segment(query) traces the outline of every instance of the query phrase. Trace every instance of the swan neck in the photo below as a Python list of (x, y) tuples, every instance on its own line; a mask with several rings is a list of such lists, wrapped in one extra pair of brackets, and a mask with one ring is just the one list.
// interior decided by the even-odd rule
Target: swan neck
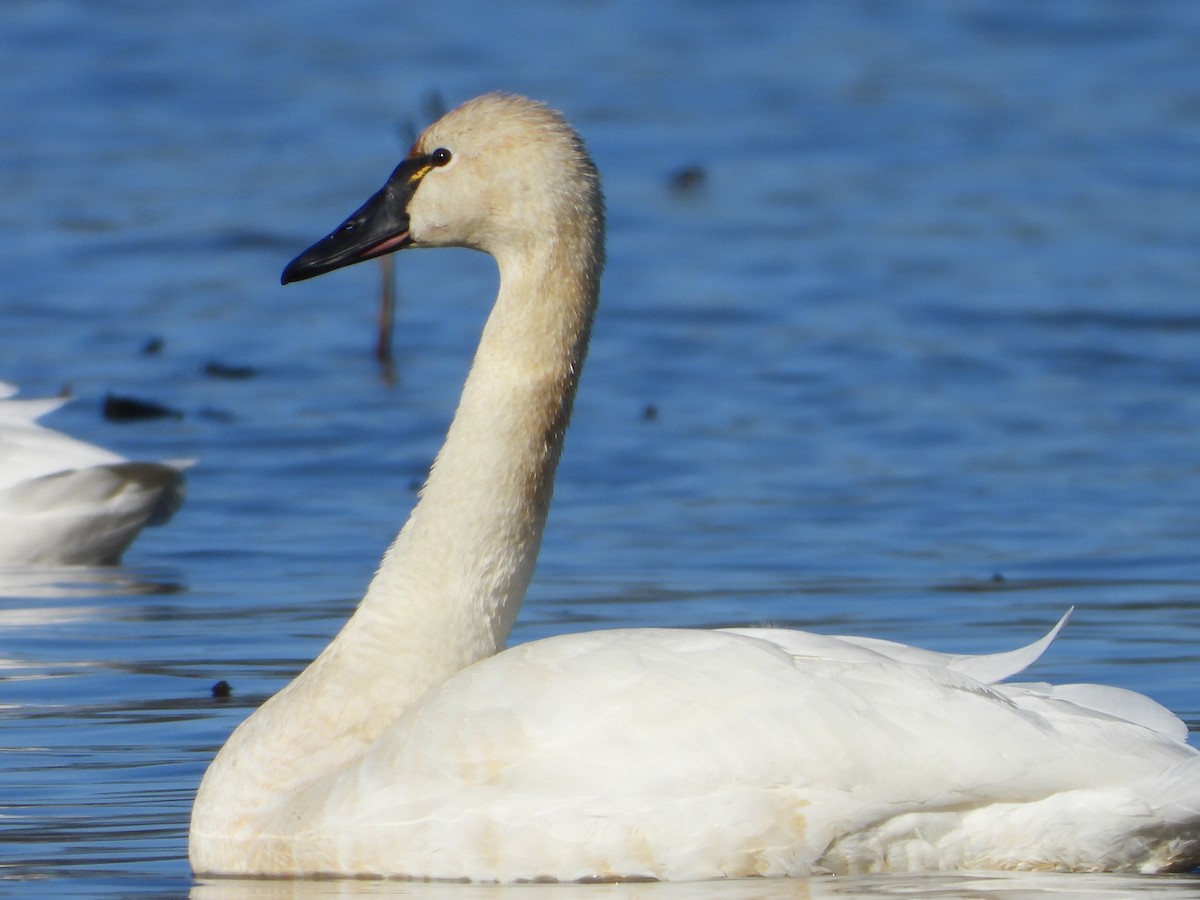
[[(193, 832), (231, 835), (368, 748), (386, 725), (427, 691), (465, 667), (502, 649), (533, 573), (596, 302), (596, 274), (535, 260), (510, 268), (501, 259), (501, 287), (447, 435), (416, 506), (386, 554), (360, 606), (337, 637), (303, 673), (239, 727), (210, 767), (194, 807)], [(241, 824), (225, 817), (232, 806), (240, 810)]]
[(501, 290), (486, 326), (452, 424), (413, 514), (388, 554), (363, 604), (399, 610), (411, 628), (413, 603), (430, 608), (430, 620), (450, 626), (452, 634), (442, 636), (447, 675), (502, 648), (533, 572), (552, 493), (554, 479), (586, 349), (596, 296), (584, 277), (552, 265), (553, 260), (508, 262), (501, 258)]

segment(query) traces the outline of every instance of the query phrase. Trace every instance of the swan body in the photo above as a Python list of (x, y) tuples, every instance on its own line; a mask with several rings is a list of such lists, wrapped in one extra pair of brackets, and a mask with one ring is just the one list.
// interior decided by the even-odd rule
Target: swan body
[(327, 875), (479, 880), (684, 879), (960, 869), (1181, 870), (1200, 862), (1200, 753), (1187, 745), (1184, 723), (1148, 698), (1112, 687), (1001, 683), (1037, 659), (1062, 626), (1020, 651), (975, 657), (936, 653), (886, 641), (772, 629), (624, 629), (560, 636), (503, 649), (532, 573), (595, 304), (603, 258), (603, 211), (598, 176), (579, 138), (558, 115), (526, 99), (492, 93), (455, 109), (425, 131), (384, 187), (341, 226), (287, 266), (284, 281), (297, 280), (407, 246), (470, 246), (495, 256), (501, 286), (446, 439), (416, 506), (349, 622), (310, 666), (234, 731), (202, 780), (193, 811), (188, 852), (197, 874), (286, 876)]
[(184, 471), (192, 461), (139, 462), (39, 425), (37, 420), (68, 402), (66, 398), (12, 399), (17, 389), (0, 383), (0, 565), (114, 565), (144, 527), (167, 523), (184, 499)]

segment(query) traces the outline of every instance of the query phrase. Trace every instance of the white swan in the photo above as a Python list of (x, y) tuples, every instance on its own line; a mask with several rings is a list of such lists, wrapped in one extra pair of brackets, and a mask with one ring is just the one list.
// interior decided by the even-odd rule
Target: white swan
[(527, 99), (493, 93), (467, 103), (427, 129), (384, 187), (343, 225), (286, 267), (285, 284), (406, 246), (468, 246), (495, 256), (501, 285), (447, 438), (417, 504), (348, 624), (311, 665), (234, 732), (205, 775), (193, 808), (189, 857), (197, 874), (296, 876), (312, 874), (479, 880), (680, 879), (981, 868), (1179, 870), (1200, 861), (1200, 754), (1183, 742), (1187, 728), (1166, 710), (1142, 696), (1112, 688), (996, 684), (1036, 658), (1055, 633), (1021, 651), (987, 657), (950, 656), (871, 639), (826, 637), (786, 630), (615, 630), (559, 636), (502, 650), (532, 573), (597, 295), (603, 252), (603, 210), (597, 174), (580, 139), (558, 115)]
[(0, 382), (0, 565), (114, 565), (144, 527), (166, 523), (184, 500), (184, 471), (193, 461), (135, 462), (115, 453), (39, 425), (36, 420), (69, 402), (66, 398), (12, 399), (17, 389)]

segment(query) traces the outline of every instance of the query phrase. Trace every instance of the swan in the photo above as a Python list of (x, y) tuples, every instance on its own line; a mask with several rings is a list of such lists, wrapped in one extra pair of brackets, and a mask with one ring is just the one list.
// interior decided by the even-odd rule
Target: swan
[(67, 403), (67, 398), (15, 399), (16, 387), (0, 382), (0, 565), (115, 565), (143, 528), (168, 522), (184, 498), (184, 472), (194, 461), (139, 462), (42, 426), (37, 420)]
[(782, 629), (619, 629), (561, 635), (504, 649), (532, 573), (597, 299), (603, 259), (604, 214), (598, 174), (581, 140), (561, 116), (536, 101), (490, 93), (454, 109), (425, 130), (382, 188), (344, 223), (285, 267), (284, 284), (407, 247), (466, 246), (494, 256), (501, 284), (443, 446), (414, 507), (349, 621), (315, 661), (235, 729), (202, 778), (192, 812), (188, 855), (197, 876), (347, 876), (484, 881), (671, 880), (976, 869), (1177, 871), (1200, 862), (1200, 754), (1187, 744), (1184, 724), (1149, 698), (1113, 687), (1000, 683), (1034, 661), (1063, 625), (1022, 650), (977, 657), (936, 653), (872, 638), (824, 636)]

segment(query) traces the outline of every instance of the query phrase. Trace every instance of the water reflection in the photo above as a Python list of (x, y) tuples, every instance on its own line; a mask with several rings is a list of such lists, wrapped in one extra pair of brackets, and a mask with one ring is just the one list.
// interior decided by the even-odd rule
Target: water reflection
[[(143, 571), (121, 567), (63, 566), (0, 566), (0, 598), (68, 598), (179, 594), (187, 588), (172, 573)], [(44, 624), (53, 620), (54, 610), (45, 608), (36, 610), (0, 609), (0, 625), (21, 624), (22, 613), (30, 617), (23, 624)]]
[(1048, 873), (957, 873), (942, 875), (879, 876), (686, 883), (480, 885), (350, 880), (278, 881), (210, 880), (196, 884), (189, 896), (194, 900), (309, 900), (343, 897), (411, 897), (420, 900), (824, 900), (830, 898), (921, 897), (948, 900), (986, 897), (990, 900), (1027, 900), (1053, 894), (1088, 900), (1114, 900), (1132, 895), (1177, 900), (1200, 897), (1200, 877), (1157, 877)]

